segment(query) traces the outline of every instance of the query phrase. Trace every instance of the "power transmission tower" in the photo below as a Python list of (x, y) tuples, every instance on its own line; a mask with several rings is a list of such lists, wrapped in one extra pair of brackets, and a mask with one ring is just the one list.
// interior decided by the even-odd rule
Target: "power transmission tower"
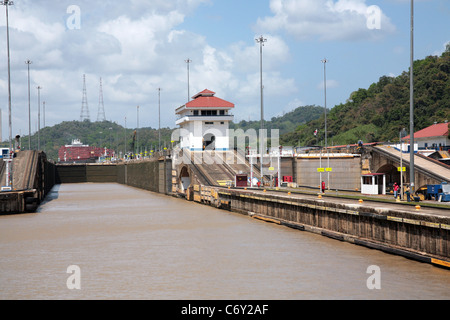
[(102, 79), (100, 77), (100, 85), (99, 100), (98, 113), (97, 117), (97, 121), (106, 121), (106, 117), (104, 108), (103, 93)]
[(80, 118), (80, 121), (86, 120), (90, 121), (89, 110), (88, 106), (87, 97), (86, 84), (85, 75), (83, 75), (83, 91), (82, 106)]

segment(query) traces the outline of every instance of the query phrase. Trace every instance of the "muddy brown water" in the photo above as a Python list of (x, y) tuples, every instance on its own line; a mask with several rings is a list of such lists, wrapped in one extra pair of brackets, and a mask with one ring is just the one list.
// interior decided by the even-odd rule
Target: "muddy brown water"
[[(202, 299), (261, 299), (282, 300), (307, 299), (450, 299), (450, 271), (394, 255), (261, 221), (246, 216), (175, 198), (117, 184), (66, 184), (55, 186), (36, 214), (0, 216), (0, 299), (158, 299), (173, 300)], [(68, 279), (76, 276), (80, 289), (69, 289)], [(78, 266), (79, 272), (68, 272), (68, 266)], [(372, 265), (379, 269), (378, 274), (368, 273)], [(379, 288), (369, 289), (368, 278), (370, 282), (379, 284)]]

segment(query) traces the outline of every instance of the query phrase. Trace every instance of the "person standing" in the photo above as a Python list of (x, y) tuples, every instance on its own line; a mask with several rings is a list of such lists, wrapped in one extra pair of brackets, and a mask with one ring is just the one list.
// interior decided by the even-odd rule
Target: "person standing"
[(407, 196), (407, 202), (410, 202), (410, 190), (409, 186), (407, 186), (405, 192)]
[(323, 180), (321, 186), (322, 193), (325, 193), (325, 183)]
[(394, 193), (394, 198), (397, 199), (399, 187), (397, 183), (395, 182), (393, 187)]

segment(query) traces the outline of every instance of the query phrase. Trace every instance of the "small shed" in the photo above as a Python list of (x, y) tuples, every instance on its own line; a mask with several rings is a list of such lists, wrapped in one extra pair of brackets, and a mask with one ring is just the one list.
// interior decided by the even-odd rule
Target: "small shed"
[(237, 174), (235, 177), (235, 186), (238, 187), (247, 187), (248, 185), (248, 175), (246, 174)]
[(365, 174), (361, 176), (361, 193), (364, 194), (386, 194), (386, 175), (383, 173), (368, 173), (370, 174)]

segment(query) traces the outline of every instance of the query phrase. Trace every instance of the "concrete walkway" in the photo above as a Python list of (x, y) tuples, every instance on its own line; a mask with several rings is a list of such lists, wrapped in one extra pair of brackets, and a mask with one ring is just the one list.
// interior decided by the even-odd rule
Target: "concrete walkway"
[[(416, 202), (409, 202), (403, 201), (399, 202), (394, 199), (392, 195), (364, 195), (358, 192), (346, 191), (327, 190), (325, 194), (321, 194), (321, 200), (318, 195), (320, 194), (318, 189), (302, 187), (298, 188), (280, 188), (279, 190), (267, 188), (265, 193), (263, 188), (259, 189), (255, 188), (250, 191), (267, 196), (272, 195), (277, 196), (301, 198), (312, 200), (332, 202), (336, 202), (344, 204), (353, 205), (356, 207), (363, 206), (368, 206), (380, 209), (393, 210), (398, 210), (404, 212), (408, 212), (416, 214), (427, 215), (435, 217), (438, 216), (449, 218), (450, 216), (450, 202), (439, 202), (431, 200)], [(440, 208), (431, 205), (439, 204)], [(416, 209), (416, 205), (420, 206), (419, 210)], [(359, 202), (360, 199), (364, 199), (362, 203)], [(292, 194), (288, 194), (289, 190)]]

